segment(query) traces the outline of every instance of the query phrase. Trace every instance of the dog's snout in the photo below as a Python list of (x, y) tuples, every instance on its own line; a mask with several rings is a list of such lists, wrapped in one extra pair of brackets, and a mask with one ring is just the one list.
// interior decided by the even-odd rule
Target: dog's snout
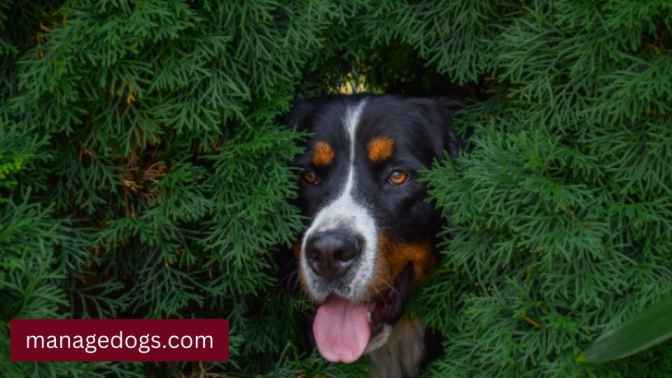
[(333, 280), (339, 278), (346, 272), (361, 253), (363, 241), (361, 237), (354, 235), (349, 231), (334, 230), (319, 233), (313, 236), (307, 241), (306, 248), (306, 258), (311, 269), (319, 276), (327, 280)]

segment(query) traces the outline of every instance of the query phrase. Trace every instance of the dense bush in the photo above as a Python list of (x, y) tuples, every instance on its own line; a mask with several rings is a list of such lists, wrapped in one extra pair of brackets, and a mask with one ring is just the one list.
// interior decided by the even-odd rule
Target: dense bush
[[(288, 294), (277, 281), (277, 256), (295, 237), (303, 221), (290, 203), (296, 182), (289, 164), (303, 138), (280, 124), (296, 93), (307, 97), (335, 91), (348, 81), (358, 81), (374, 92), (464, 97), (469, 105), (458, 115), (457, 126), (464, 134), (471, 132), (470, 151), (455, 162), (444, 161), (424, 176), (447, 221), (439, 268), (409, 306), (444, 336), (444, 352), (427, 368), (427, 376), (484, 377), (671, 377), (672, 353), (669, 342), (640, 355), (596, 369), (577, 364), (575, 356), (603, 331), (613, 328), (672, 290), (672, 3), (666, 0), (550, 1), (253, 0), (247, 1), (72, 0), (66, 1), (0, 1), (0, 363), (1, 376), (169, 375), (184, 372), (236, 375), (347, 375), (361, 372), (364, 364), (329, 366), (304, 347), (300, 327), (301, 314), (310, 307), (303, 298)], [(232, 320), (232, 360), (226, 364), (8, 363), (8, 320), (18, 317), (224, 317)]]

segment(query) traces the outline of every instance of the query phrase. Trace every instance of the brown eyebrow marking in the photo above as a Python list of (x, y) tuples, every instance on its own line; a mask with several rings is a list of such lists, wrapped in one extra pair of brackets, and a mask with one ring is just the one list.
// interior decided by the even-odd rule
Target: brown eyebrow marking
[(316, 166), (325, 166), (331, 164), (334, 158), (334, 151), (330, 144), (324, 141), (319, 141), (314, 144), (313, 156), (311, 162)]
[(385, 160), (391, 157), (394, 151), (395, 144), (394, 140), (388, 137), (377, 137), (370, 140), (368, 144), (368, 156), (370, 160), (376, 162)]

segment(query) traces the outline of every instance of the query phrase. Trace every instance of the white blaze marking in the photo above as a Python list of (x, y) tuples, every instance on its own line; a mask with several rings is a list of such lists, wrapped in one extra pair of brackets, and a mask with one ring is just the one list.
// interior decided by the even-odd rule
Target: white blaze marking
[(358, 266), (358, 270), (349, 284), (350, 292), (340, 294), (352, 300), (360, 300), (364, 296), (368, 282), (373, 274), (378, 240), (377, 241), (376, 225), (373, 217), (365, 206), (356, 202), (353, 195), (356, 179), (354, 165), (355, 165), (356, 133), (365, 104), (365, 100), (361, 100), (355, 107), (348, 107), (343, 121), (350, 143), (350, 151), (347, 177), (343, 189), (335, 199), (318, 211), (311, 225), (306, 232), (303, 239), (301, 249), (301, 269), (305, 275), (309, 291), (316, 300), (321, 301), (330, 293), (324, 292), (318, 292), (315, 287), (316, 277), (307, 264), (305, 253), (306, 242), (313, 233), (331, 230), (338, 228), (346, 228), (363, 237), (365, 244)]

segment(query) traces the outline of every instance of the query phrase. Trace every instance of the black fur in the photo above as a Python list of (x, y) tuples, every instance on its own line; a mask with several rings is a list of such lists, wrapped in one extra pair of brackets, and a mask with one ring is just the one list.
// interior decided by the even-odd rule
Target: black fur
[[(301, 183), (297, 203), (305, 217), (310, 220), (326, 204), (338, 195), (349, 163), (349, 141), (344, 131), (343, 119), (348, 108), (365, 99), (366, 105), (360, 119), (357, 135), (355, 170), (358, 180), (354, 193), (355, 199), (366, 206), (372, 212), (380, 230), (393, 237), (395, 241), (409, 243), (428, 241), (434, 242), (441, 225), (441, 218), (431, 202), (427, 198), (426, 191), (419, 179), (421, 170), (431, 167), (432, 163), (448, 154), (452, 159), (457, 157), (462, 143), (449, 125), (455, 112), (460, 106), (459, 102), (441, 98), (424, 98), (368, 95), (346, 96), (339, 95), (310, 100), (298, 100), (286, 123), (302, 131), (307, 131), (311, 134), (307, 146), (317, 141), (326, 141), (335, 151), (334, 163), (324, 166), (316, 166), (311, 163), (312, 153), (310, 147), (296, 159), (296, 165), (300, 170), (314, 172), (321, 182), (316, 185)], [(392, 158), (379, 162), (373, 162), (367, 159), (366, 141), (379, 136), (389, 137), (396, 142)], [(404, 185), (394, 186), (386, 181), (391, 171), (402, 169), (411, 177)], [(297, 264), (295, 260), (290, 263), (282, 261), (281, 266), (286, 274), (296, 268)], [(436, 337), (432, 336), (424, 339), (436, 345)]]
[[(382, 227), (405, 242), (432, 239), (440, 226), (438, 215), (431, 204), (426, 199), (425, 189), (418, 181), (420, 170), (430, 167), (433, 161), (447, 151), (451, 157), (457, 157), (460, 141), (449, 125), (457, 105), (444, 99), (359, 95), (355, 96), (336, 96), (317, 99), (310, 101), (300, 100), (296, 105), (289, 120), (299, 130), (313, 133), (311, 140), (324, 140), (332, 145), (337, 155), (335, 164), (327, 167), (312, 167), (309, 150), (297, 159), (296, 164), (301, 169), (315, 171), (321, 180), (321, 184), (316, 186), (302, 185), (300, 190), (299, 205), (306, 217), (311, 218), (322, 206), (336, 195), (340, 185), (332, 180), (340, 179), (342, 171), (347, 169), (347, 159), (339, 158), (348, 151), (348, 140), (344, 139), (342, 120), (347, 107), (364, 97), (367, 101), (361, 121), (360, 134), (356, 137), (361, 142), (379, 135), (389, 136), (396, 141), (394, 158), (379, 164), (367, 164), (366, 159), (359, 159), (356, 169), (359, 178), (366, 177), (357, 189), (357, 196), (370, 205)], [(403, 188), (391, 187), (384, 180), (396, 168), (405, 168), (411, 175), (411, 180)], [(366, 155), (366, 144), (360, 143), (358, 153)]]

